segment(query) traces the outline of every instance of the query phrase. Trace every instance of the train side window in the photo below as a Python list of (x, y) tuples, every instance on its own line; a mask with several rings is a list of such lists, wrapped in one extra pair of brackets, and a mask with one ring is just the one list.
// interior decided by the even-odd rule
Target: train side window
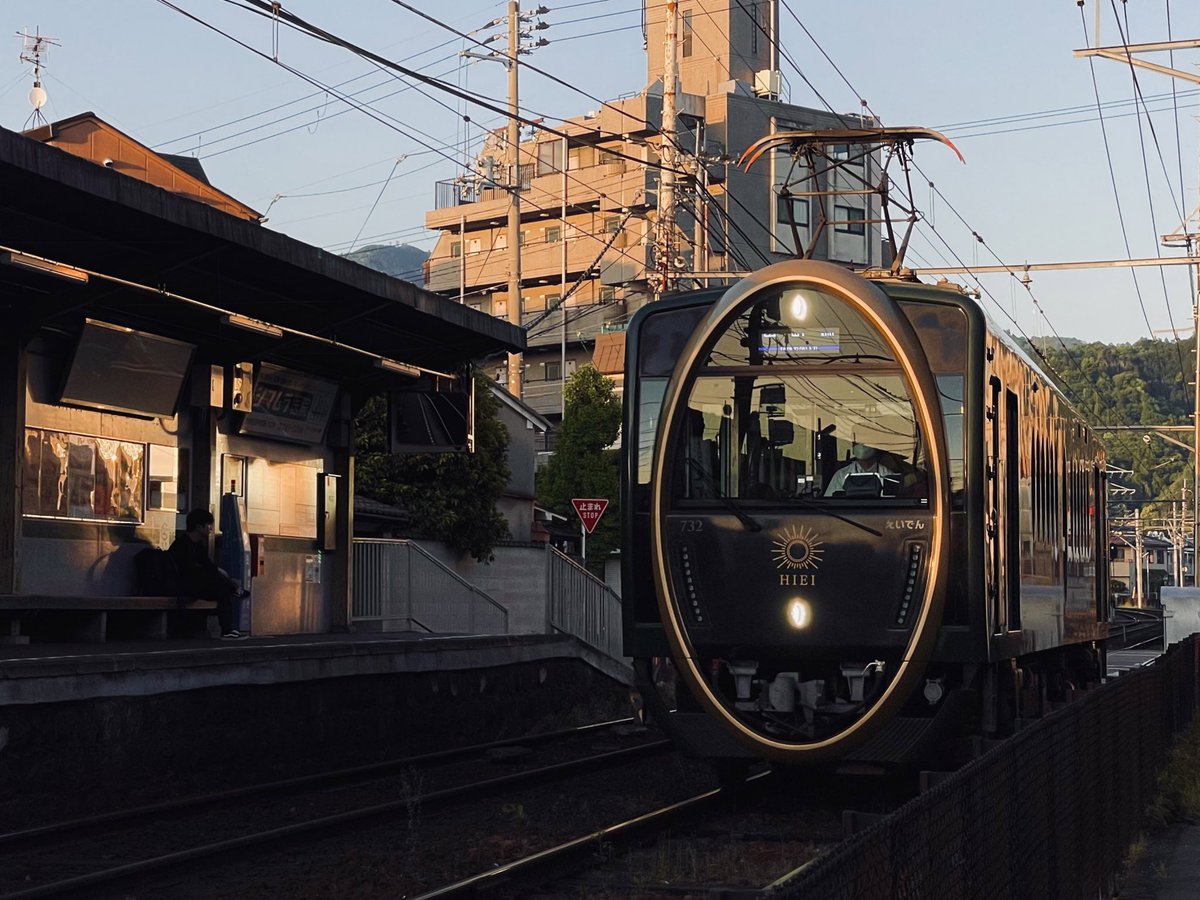
[(952, 507), (956, 509), (964, 508), (965, 498), (964, 437), (963, 431), (964, 411), (964, 378), (960, 375), (937, 375), (937, 382), (943, 417), (948, 455)]
[(639, 336), (638, 357), (639, 373), (643, 378), (652, 376), (669, 377), (673, 372), (684, 346), (699, 322), (710, 309), (706, 304), (655, 313), (647, 318), (643, 324)]

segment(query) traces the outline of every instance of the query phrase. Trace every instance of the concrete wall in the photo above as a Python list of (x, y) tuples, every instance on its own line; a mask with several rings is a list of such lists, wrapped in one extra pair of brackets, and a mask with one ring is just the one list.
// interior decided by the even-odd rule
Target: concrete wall
[(544, 546), (499, 546), (495, 548), (495, 560), (488, 564), (476, 562), (470, 555), (457, 556), (446, 545), (429, 541), (419, 541), (420, 546), (463, 578), (479, 588), (509, 610), (509, 634), (545, 633), (547, 628), (546, 565), (547, 551)]
[[(178, 455), (167, 473), (170, 492), (163, 494), (162, 509), (142, 507), (143, 522), (88, 521), (63, 517), (23, 517), (18, 542), (16, 590), (26, 594), (112, 596), (138, 594), (132, 558), (149, 544), (166, 548), (184, 528), (185, 510), (201, 506), (219, 514), (219, 494), (233, 482), (248, 508), (250, 532), (266, 535), (264, 572), (253, 580), (252, 629), (255, 634), (313, 633), (331, 630), (335, 597), (335, 551), (320, 553), (317, 543), (317, 480), (321, 472), (335, 472), (335, 454), (328, 448), (239, 435), (231, 418), (219, 419), (212, 454), (196, 452), (207, 438), (194, 432), (190, 405), (209, 402), (212, 387), (204, 382), (204, 367), (196, 367), (182, 393), (177, 416), (149, 418), (58, 405), (56, 391), (69, 357), (70, 343), (41, 337), (30, 346), (25, 427), (127, 442), (150, 447), (143, 461), (143, 479), (152, 480), (151, 453), (163, 448)], [(27, 464), (18, 468), (18, 495), (37, 498), (39, 485), (47, 478)], [(227, 456), (246, 461), (233, 473), (225, 470)], [(203, 471), (197, 459), (208, 459), (209, 471)], [(532, 445), (528, 465), (532, 477)]]
[[(50, 518), (23, 518), (17, 548), (16, 590), (21, 593), (59, 595), (122, 595), (136, 592), (132, 558), (148, 545), (168, 546), (181, 526), (173, 509), (144, 509), (144, 523), (122, 523)], [(24, 427), (71, 434), (95, 436), (174, 449), (190, 442), (187, 417), (148, 419), (107, 412), (58, 406), (55, 402), (68, 358), (69, 345), (40, 339), (30, 346)], [(37, 491), (36, 474), (23, 465), (16, 470), (18, 495)], [(143, 461), (148, 478), (149, 459)]]
[(145, 696), (123, 696), (0, 707), (0, 828), (3, 832), (194, 793), (205, 793), (246, 784), (516, 736), (533, 730), (549, 730), (628, 714), (627, 690), (578, 659), (559, 658), (476, 669), (335, 678), (299, 683), (231, 685)]

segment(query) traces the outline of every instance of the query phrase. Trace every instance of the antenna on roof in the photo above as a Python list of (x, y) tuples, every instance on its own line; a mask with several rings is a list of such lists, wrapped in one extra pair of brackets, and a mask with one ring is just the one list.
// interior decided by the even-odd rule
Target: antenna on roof
[(32, 36), (27, 29), (17, 35), (23, 39), (20, 61), (31, 64), (34, 83), (28, 98), (34, 110), (24, 124), (26, 128), (48, 124), (41, 110), (48, 100), (48, 94), (42, 86), (41, 75), (45, 65), (44, 58), (50, 46), (62, 46), (56, 39), (41, 35), (37, 28)]

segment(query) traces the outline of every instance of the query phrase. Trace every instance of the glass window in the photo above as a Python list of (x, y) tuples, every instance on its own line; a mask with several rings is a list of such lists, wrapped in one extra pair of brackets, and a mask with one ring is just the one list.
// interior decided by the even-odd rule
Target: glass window
[(26, 429), (22, 499), (22, 512), (28, 516), (140, 523), (143, 518), (145, 490), (145, 444), (37, 429)]
[(548, 226), (545, 230), (545, 243), (556, 243), (561, 241), (561, 226)]
[(462, 241), (455, 241), (450, 243), (450, 256), (454, 258), (462, 257)]
[(862, 167), (867, 151), (857, 145), (853, 146), (845, 144), (835, 145), (831, 148), (830, 155), (833, 159), (846, 164)]
[(786, 287), (769, 295), (742, 314), (717, 341), (707, 361), (708, 366), (760, 366), (787, 365), (815, 360), (821, 363), (849, 363), (859, 367), (882, 363), (895, 368), (894, 359), (879, 334), (848, 306), (833, 297), (811, 289)]
[(537, 146), (537, 175), (540, 176), (562, 171), (562, 157), (563, 143), (559, 140), (539, 142)]
[(857, 235), (865, 235), (864, 209), (856, 207), (835, 205), (834, 209), (835, 225), (835, 230), (839, 232)]
[(953, 508), (962, 508), (965, 501), (964, 428), (964, 378), (960, 375), (938, 375), (936, 379), (942, 411), (947, 449)]
[[(721, 495), (749, 499), (818, 498), (832, 502), (861, 501), (911, 505), (928, 501), (927, 452), (902, 372), (876, 329), (843, 301), (813, 289), (783, 286), (746, 310), (717, 341), (690, 394), (680, 443), (679, 488), (682, 499), (700, 500)], [(946, 425), (957, 433), (949, 438), (958, 448), (951, 466), (962, 480), (962, 377), (953, 375), (940, 384), (948, 411), (957, 417)]]
[(681, 54), (683, 58), (687, 58), (691, 56), (693, 51), (693, 13), (690, 11), (684, 11), (681, 16), (682, 22), (681, 49)]
[(798, 227), (805, 228), (809, 227), (809, 204), (807, 199), (786, 195), (776, 195), (776, 209), (777, 221), (781, 224), (789, 225), (794, 222)]
[(871, 372), (704, 376), (697, 380), (689, 399), (681, 472), (682, 496), (687, 499), (709, 498), (720, 495), (750, 499), (767, 499), (824, 497), (834, 500), (910, 501), (927, 499), (926, 455), (900, 373)]
[(561, 361), (547, 362), (545, 365), (545, 379), (548, 381), (556, 381), (561, 380)]

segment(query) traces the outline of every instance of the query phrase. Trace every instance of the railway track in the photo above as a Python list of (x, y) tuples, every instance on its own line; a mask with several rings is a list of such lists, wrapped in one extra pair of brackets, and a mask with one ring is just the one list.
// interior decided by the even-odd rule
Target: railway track
[[(657, 898), (732, 898), (771, 897), (800, 875), (820, 854), (838, 845), (845, 835), (843, 802), (863, 790), (864, 782), (851, 791), (828, 784), (814, 791), (803, 779), (767, 770), (751, 775), (741, 784), (716, 788), (610, 825), (502, 865), (419, 894), (414, 900), (454, 900), (467, 897), (516, 898), (523, 900), (575, 897), (603, 900), (635, 896), (642, 900)], [(890, 789), (882, 794), (870, 790), (856, 799), (882, 803), (893, 809), (911, 795)]]
[(1110, 648), (1120, 650), (1142, 649), (1151, 645), (1161, 645), (1163, 634), (1162, 610), (1121, 607), (1115, 610), (1110, 625)]
[[(245, 851), (323, 834), (342, 833), (394, 818), (411, 826), (414, 808), (425, 814), (448, 805), (624, 765), (670, 751), (668, 741), (626, 733), (619, 742), (633, 745), (586, 754), (572, 744), (613, 738), (628, 719), (325, 773), (149, 806), (0, 835), (0, 897), (10, 900), (118, 890), (121, 886), (173, 868), (198, 864), (218, 866)], [(534, 745), (563, 758), (549, 764), (531, 765)], [(480, 777), (479, 769), (484, 762), (511, 770), (492, 777)], [(233, 825), (244, 820), (249, 828)]]

